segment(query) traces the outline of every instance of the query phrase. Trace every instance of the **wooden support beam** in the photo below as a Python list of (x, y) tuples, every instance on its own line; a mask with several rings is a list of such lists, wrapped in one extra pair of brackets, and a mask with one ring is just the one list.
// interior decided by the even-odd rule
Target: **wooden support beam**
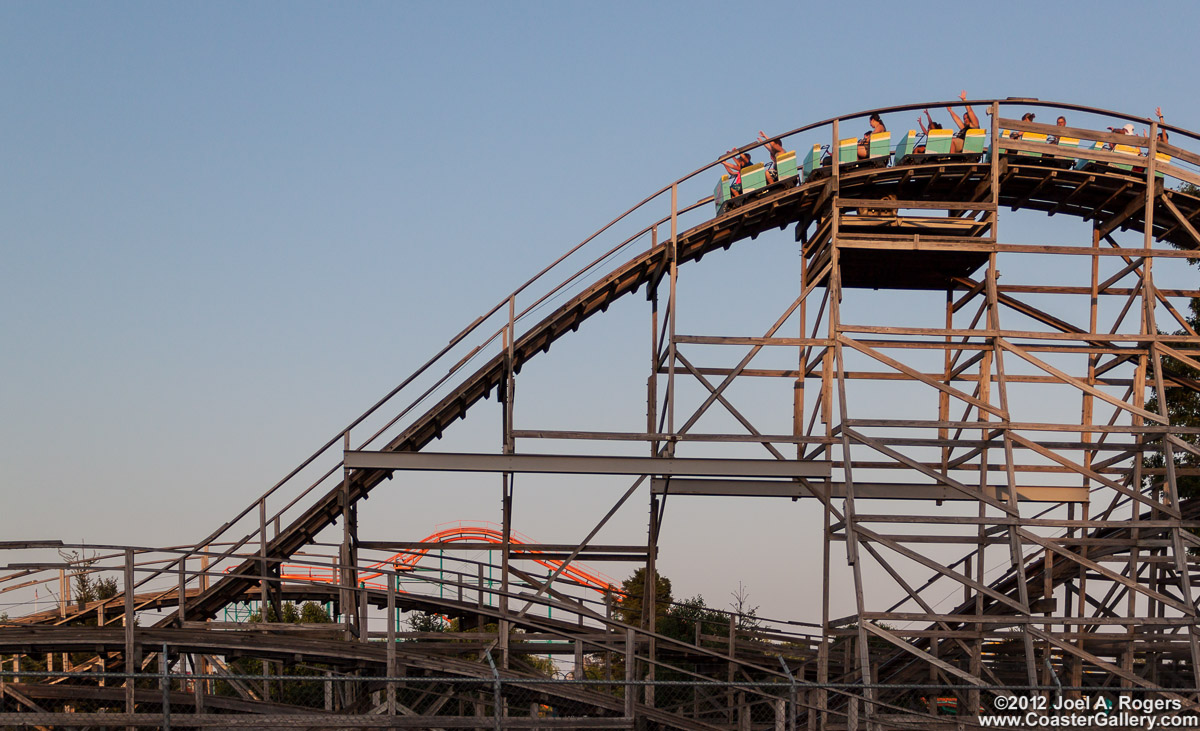
[(828, 477), (831, 472), (828, 462), (743, 459), (590, 456), (586, 455), (380, 452), (352, 450), (345, 453), (345, 466), (354, 469), (578, 474), (751, 477)]
[[(653, 478), (651, 490), (653, 494), (669, 494), (674, 496), (745, 497), (781, 497), (795, 499), (815, 497), (808, 489), (796, 482), (786, 481), (671, 478), (672, 479)], [(892, 482), (856, 482), (854, 486), (856, 499), (951, 501), (978, 501), (974, 495), (968, 496), (947, 485)], [(1088, 488), (1057, 486), (1021, 486), (1017, 488), (1019, 501), (1053, 503), (1086, 502), (1091, 498)], [(846, 496), (845, 482), (833, 481), (829, 483), (830, 497), (840, 499)], [(1007, 485), (991, 485), (984, 493), (998, 500), (1007, 493)]]

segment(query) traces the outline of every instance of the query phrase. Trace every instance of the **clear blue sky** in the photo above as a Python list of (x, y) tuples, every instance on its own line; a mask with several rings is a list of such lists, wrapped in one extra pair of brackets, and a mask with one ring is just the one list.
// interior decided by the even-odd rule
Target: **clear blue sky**
[[(401, 379), (469, 321), (542, 265), (656, 188), (756, 136), (871, 107), (957, 97), (1034, 96), (1149, 115), (1160, 104), (1169, 122), (1200, 130), (1200, 104), (1191, 90), (1200, 7), (1192, 3), (905, 4), (718, 3), (8, 3), (0, 11), (0, 540), (50, 537), (150, 544), (195, 540), (228, 517)], [(397, 498), (387, 524), (408, 537), (449, 518), (495, 517), (497, 499), (469, 507), (446, 496), (430, 499)], [(681, 528), (666, 535), (684, 546), (666, 560), (681, 595), (703, 592), (719, 605), (735, 584), (713, 579), (687, 561), (688, 541)], [(595, 326), (592, 350), (566, 351), (563, 364), (621, 351), (613, 326)], [(785, 614), (794, 593), (763, 588), (764, 577), (748, 570), (748, 582), (772, 614)], [(539, 507), (531, 504), (517, 528), (544, 541), (579, 537), (578, 529), (539, 529)], [(754, 254), (743, 254), (740, 285), (763, 289), (788, 279), (754, 269)], [(637, 541), (645, 503), (640, 498), (624, 537)], [(710, 509), (680, 506), (688, 521), (718, 521)], [(701, 263), (720, 288), (722, 263)], [(644, 307), (630, 317), (642, 338)]]

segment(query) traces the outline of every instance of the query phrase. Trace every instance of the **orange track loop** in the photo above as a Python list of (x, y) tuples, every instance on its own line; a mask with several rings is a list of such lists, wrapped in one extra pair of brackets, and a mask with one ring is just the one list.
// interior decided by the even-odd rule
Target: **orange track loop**
[[(502, 544), (502, 532), (489, 525), (474, 525), (459, 523), (452, 527), (440, 530), (423, 539), (424, 543), (449, 543), (479, 541), (496, 544)], [(384, 560), (370, 565), (367, 569), (374, 569), (375, 573), (365, 573), (359, 577), (363, 586), (386, 591), (386, 583), (370, 581), (384, 575), (381, 569), (392, 568), (397, 571), (411, 571), (429, 553), (430, 549), (399, 552)], [(608, 577), (579, 567), (572, 562), (561, 574), (601, 594), (611, 591), (621, 593), (614, 582)], [(331, 569), (328, 574), (311, 568), (284, 564), (280, 575), (283, 580), (312, 581), (327, 583), (337, 583), (336, 569)], [(557, 571), (563, 562), (557, 559), (529, 559), (552, 571)], [(517, 545), (532, 543), (526, 537), (513, 533), (510, 537), (510, 544)]]

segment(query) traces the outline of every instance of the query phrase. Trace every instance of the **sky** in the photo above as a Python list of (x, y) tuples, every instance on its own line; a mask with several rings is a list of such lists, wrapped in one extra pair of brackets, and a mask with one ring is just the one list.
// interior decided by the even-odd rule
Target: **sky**
[[(1146, 5), (1148, 19), (1132, 30), (1128, 3), (956, 4), (948, 14), (896, 3), (859, 3), (840, 12), (816, 3), (315, 3), (8, 3), (0, 11), (0, 540), (40, 539), (157, 545), (196, 541), (247, 504), (415, 369), (472, 320), (557, 256), (645, 197), (737, 145), (828, 117), (888, 105), (971, 97), (1038, 97), (1149, 116), (1160, 104), (1169, 123), (1200, 130), (1200, 104), (1187, 86), (1200, 7), (1183, 2)], [(661, 563), (680, 597), (701, 593), (719, 607), (742, 580), (765, 615), (811, 618), (812, 565), (804, 560), (819, 514), (734, 501), (708, 505), (678, 502), (664, 527)], [(518, 428), (642, 429), (649, 338), (644, 297), (589, 323), (521, 376)], [(788, 232), (697, 264), (680, 327), (707, 333), (738, 321), (761, 331), (795, 295), (797, 262)], [(443, 476), (399, 481), (371, 505), (371, 535), (415, 541), (449, 519), (497, 520), (495, 484)], [(518, 484), (516, 528), (543, 542), (577, 540), (624, 488), (529, 481)], [(494, 449), (499, 418), (489, 401), (463, 427), (461, 446)], [(607, 535), (614, 544), (645, 540), (644, 490)], [(1033, 236), (1070, 237), (1080, 230), (1040, 217), (1009, 229)], [(895, 117), (893, 130), (916, 125)]]

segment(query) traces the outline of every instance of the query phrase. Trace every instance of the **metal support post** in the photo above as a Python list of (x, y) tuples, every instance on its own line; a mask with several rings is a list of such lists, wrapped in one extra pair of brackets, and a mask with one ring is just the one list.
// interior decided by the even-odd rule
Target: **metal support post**
[[(788, 710), (786, 716), (786, 731), (797, 731), (796, 727), (797, 721), (797, 684), (794, 676), (783, 657), (779, 656), (780, 663), (789, 681), (789, 694), (787, 706)], [(780, 722), (777, 719), (777, 728)]]
[(503, 704), (501, 679), (496, 665), (492, 657), (490, 650), (486, 651), (486, 658), (493, 674), (494, 730), (501, 731), (503, 727)]

